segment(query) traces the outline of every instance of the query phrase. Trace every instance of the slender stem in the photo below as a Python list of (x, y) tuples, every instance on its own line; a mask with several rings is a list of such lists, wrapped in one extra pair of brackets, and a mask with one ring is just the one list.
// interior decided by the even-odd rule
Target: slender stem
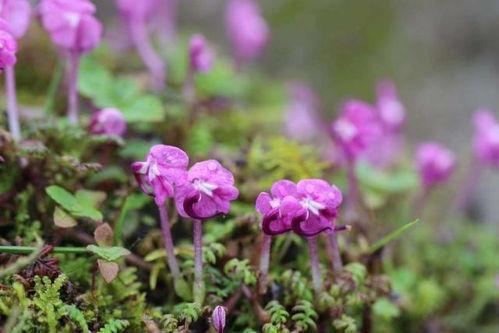
[(153, 87), (157, 92), (164, 88), (166, 73), (166, 69), (165, 65), (152, 46), (148, 35), (146, 22), (129, 20), (128, 23), (131, 38), (142, 60), (150, 72), (153, 82)]
[(16, 90), (15, 73), (14, 66), (6, 66), (5, 70), (6, 86), (7, 102), (8, 106), (7, 107), (9, 127), (11, 133), (14, 140), (18, 143), (21, 139), (21, 133), (17, 103)]
[[(36, 247), (24, 246), (0, 246), (0, 253), (21, 254), (29, 254), (38, 249)], [(66, 254), (75, 254), (92, 253), (84, 247), (54, 247), (51, 252), (53, 253)]]
[(476, 157), (472, 156), (466, 175), (460, 185), (455, 197), (454, 197), (452, 209), (454, 213), (461, 214), (465, 212), (474, 191), (480, 175), (482, 169), (480, 164)]
[(175, 256), (174, 249), (173, 239), (171, 234), (169, 221), (167, 209), (165, 205), (158, 205), (160, 215), (162, 232), (165, 245), (165, 249), (167, 253), (167, 261), (170, 271), (175, 279), (182, 279), (179, 267)]
[(64, 65), (58, 64), (52, 76), (46, 96), (45, 104), (44, 109), (45, 115), (49, 115), (52, 112), (59, 89), (60, 83), (62, 79), (64, 72)]
[(430, 190), (428, 187), (423, 185), (415, 199), (413, 205), (412, 217), (419, 218), (421, 218), (422, 215), (427, 201), (429, 196)]
[(311, 270), (314, 290), (317, 296), (320, 294), (323, 288), (323, 283), (319, 263), (317, 243), (317, 236), (309, 237), (308, 240), (310, 256), (311, 266)]
[(330, 247), (331, 255), (331, 265), (333, 272), (337, 273), (341, 271), (343, 266), (339, 248), (337, 240), (337, 232), (333, 232), (327, 235)]
[(357, 202), (361, 200), (356, 173), (355, 166), (355, 161), (351, 158), (347, 158), (347, 171), (348, 191), (347, 189), (348, 196), (348, 200), (347, 204), (349, 209), (354, 209)]
[(78, 87), (78, 76), (79, 64), (80, 58), (78, 53), (74, 52), (70, 52), (69, 57), (69, 65), (68, 88), (68, 120), (71, 125), (78, 125), (79, 112), (78, 107), (79, 109)]
[(193, 105), (195, 100), (194, 78), (194, 72), (193, 67), (189, 65), (187, 70), (183, 88), (183, 96), (188, 105)]
[(260, 264), (259, 271), (260, 269), (259, 290), (259, 294), (265, 294), (267, 290), (268, 281), (268, 277), (269, 263), (271, 247), (272, 237), (264, 233), (263, 237), (263, 241), (261, 249)]
[(194, 278), (193, 293), (194, 297), (194, 301), (202, 305), (204, 300), (205, 292), (205, 288), (203, 276), (203, 266), (202, 243), (202, 221), (194, 218), (193, 223), (194, 252), (195, 259)]

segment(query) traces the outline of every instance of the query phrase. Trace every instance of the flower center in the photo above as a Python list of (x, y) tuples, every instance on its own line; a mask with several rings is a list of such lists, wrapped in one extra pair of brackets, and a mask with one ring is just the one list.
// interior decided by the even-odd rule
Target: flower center
[(193, 186), (199, 191), (202, 192), (211, 197), (213, 196), (213, 189), (214, 191), (217, 187), (218, 186), (207, 182), (205, 182), (199, 179), (195, 179), (193, 182)]
[(280, 200), (279, 198), (275, 198), (271, 200), (270, 203), (271, 207), (274, 208), (278, 207), (280, 204)]
[(80, 21), (80, 15), (76, 13), (66, 13), (64, 17), (65, 17), (66, 23), (67, 21), (69, 25), (74, 28), (77, 27)]
[(499, 144), (499, 125), (494, 125), (489, 131), (488, 136), (490, 141), (494, 144)]
[(349, 141), (353, 139), (357, 134), (358, 132), (354, 124), (351, 122), (347, 120), (343, 119), (340, 119), (335, 123), (334, 128), (335, 131), (341, 139), (345, 141)]
[(319, 211), (325, 208), (325, 206), (324, 205), (313, 200), (313, 199), (308, 196), (302, 200), (301, 203), (304, 208), (312, 212), (313, 214), (318, 215), (319, 215)]

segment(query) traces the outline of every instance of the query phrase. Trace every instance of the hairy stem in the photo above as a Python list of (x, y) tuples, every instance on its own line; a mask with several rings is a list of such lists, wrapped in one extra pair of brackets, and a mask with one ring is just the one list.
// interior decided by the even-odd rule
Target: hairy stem
[(178, 264), (175, 256), (173, 240), (171, 232), (167, 209), (165, 205), (158, 205), (160, 215), (162, 232), (165, 245), (165, 249), (167, 253), (167, 262), (171, 273), (175, 279), (180, 279), (182, 278)]
[(74, 52), (70, 52), (69, 57), (69, 64), (68, 87), (68, 120), (71, 125), (77, 125), (79, 116), (79, 105), (78, 90), (78, 74), (80, 58), (78, 53)]
[(339, 248), (337, 238), (337, 232), (333, 232), (327, 235), (329, 243), (331, 254), (331, 266), (334, 273), (336, 273), (340, 272), (343, 266)]
[(317, 296), (320, 294), (323, 288), (323, 283), (319, 263), (317, 243), (317, 236), (308, 238), (309, 250), (311, 266), (311, 270), (314, 290)]
[(271, 246), (272, 236), (265, 234), (263, 236), (263, 241), (261, 249), (260, 262), (259, 269), (260, 273), (259, 280), (259, 294), (265, 294), (267, 290), (268, 280), (269, 261), (270, 257)]
[(7, 108), (9, 128), (13, 138), (18, 143), (21, 139), (21, 133), (17, 103), (16, 91), (15, 74), (14, 66), (6, 66), (5, 70), (7, 102)]
[(205, 288), (203, 276), (203, 266), (202, 243), (202, 221), (194, 218), (193, 223), (194, 252), (195, 259), (194, 278), (193, 293), (194, 297), (194, 301), (202, 305), (204, 300), (205, 292)]
[(166, 73), (166, 69), (165, 65), (154, 49), (151, 43), (147, 30), (146, 22), (138, 21), (128, 21), (128, 24), (131, 38), (142, 60), (149, 71), (152, 79), (153, 87), (157, 92), (164, 88)]

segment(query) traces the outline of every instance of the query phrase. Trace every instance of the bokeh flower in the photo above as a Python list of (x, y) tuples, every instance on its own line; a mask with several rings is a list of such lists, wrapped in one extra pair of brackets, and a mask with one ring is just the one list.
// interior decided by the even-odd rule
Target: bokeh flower
[(17, 49), (18, 51), (18, 46), (16, 40), (12, 34), (10, 28), (9, 24), (4, 20), (0, 18), (0, 71), (3, 71), (4, 68), (8, 66), (14, 66), (17, 60), (16, 55)]
[(175, 199), (177, 210), (181, 216), (188, 217), (201, 220), (210, 218), (220, 214), (225, 214), (229, 212), (230, 208), (230, 201), (234, 200), (238, 197), (239, 191), (234, 186), (234, 178), (231, 172), (223, 167), (217, 160), (208, 160), (194, 164), (189, 170), (187, 176), (187, 181), (177, 188)]
[(193, 71), (198, 72), (204, 73), (208, 72), (211, 68), (213, 63), (213, 56), (211, 52), (208, 48), (205, 38), (201, 34), (196, 34), (191, 37), (189, 45), (189, 56), (190, 66)]
[(103, 29), (101, 24), (94, 16), (96, 9), (95, 5), (91, 2), (87, 0), (73, 0), (69, 1), (63, 0), (43, 0), (40, 4), (40, 12), (43, 25), (50, 34), (52, 41), (57, 45), (72, 52), (82, 54), (90, 51), (98, 45), (101, 39)]
[(150, 149), (145, 162), (134, 162), (132, 165), (133, 172), (142, 191), (148, 195), (153, 196), (157, 205), (164, 205), (168, 197), (174, 197), (174, 186), (180, 186), (186, 181), (187, 175), (186, 169), (189, 161), (187, 154), (182, 150), (176, 147), (165, 145), (155, 145)]
[(474, 151), (476, 156), (480, 163), (488, 166), (499, 167), (499, 124), (493, 113), (490, 109), (479, 109), (474, 114), (475, 135), (474, 138)]
[(1, 18), (7, 21), (10, 27), (10, 31), (14, 37), (18, 39), (22, 37), (26, 32), (28, 30), (31, 19), (31, 6), (27, 0), (2, 0), (0, 3), (0, 18)]
[(357, 100), (350, 100), (342, 105), (340, 116), (331, 124), (331, 132), (333, 137), (339, 146), (345, 158), (353, 160), (365, 152), (376, 139), (381, 130), (378, 118), (376, 114), (376, 109), (367, 103)]
[(103, 134), (113, 136), (123, 136), (126, 131), (127, 125), (124, 117), (120, 110), (113, 108), (105, 108), (93, 114), (90, 123), (90, 129), (91, 133), (96, 134)]
[(261, 14), (258, 4), (252, 0), (230, 0), (227, 5), (226, 9), (225, 18), (226, 29), (231, 43), (235, 59), (239, 64), (254, 60), (261, 55), (270, 37), (269, 27)]
[(429, 188), (446, 181), (451, 175), (455, 169), (456, 161), (454, 153), (439, 143), (427, 142), (419, 145), (416, 152), (415, 162), (419, 173), (422, 184), (427, 188)]

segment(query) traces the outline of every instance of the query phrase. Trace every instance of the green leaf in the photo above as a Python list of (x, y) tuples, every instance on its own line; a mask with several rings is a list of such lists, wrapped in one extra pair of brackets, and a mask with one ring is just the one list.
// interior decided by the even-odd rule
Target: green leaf
[(384, 297), (379, 299), (374, 303), (373, 308), (373, 312), (384, 319), (387, 320), (391, 319), (400, 315), (400, 309), (386, 298)]
[(77, 198), (72, 194), (63, 188), (55, 185), (53, 185), (46, 188), (46, 192), (49, 196), (66, 210), (74, 216), (78, 217), (82, 217), (89, 218), (96, 221), (102, 221), (103, 217), (100, 212), (90, 205), (90, 203), (95, 201), (99, 196), (97, 194), (94, 198), (89, 198), (90, 194), (96, 192), (83, 192)]
[(121, 110), (127, 122), (159, 122), (164, 120), (165, 115), (165, 111), (159, 99), (151, 95), (145, 95), (136, 99), (132, 102), (125, 106), (121, 106)]
[(396, 238), (404, 232), (414, 225), (419, 222), (419, 218), (414, 221), (406, 224), (401, 227), (383, 238), (375, 243), (370, 249), (370, 253), (374, 253), (375, 252), (392, 240)]
[(60, 207), (56, 207), (54, 213), (54, 217), (53, 215), (55, 225), (61, 228), (69, 228), (73, 227), (77, 225), (77, 221), (68, 214), (62, 209)]
[(174, 289), (176, 294), (184, 300), (191, 300), (192, 298), (192, 293), (191, 286), (183, 279), (174, 279)]
[(107, 261), (115, 261), (120, 258), (124, 256), (130, 255), (130, 251), (124, 248), (120, 247), (103, 247), (97, 246), (92, 244), (87, 246), (87, 249), (101, 258)]

